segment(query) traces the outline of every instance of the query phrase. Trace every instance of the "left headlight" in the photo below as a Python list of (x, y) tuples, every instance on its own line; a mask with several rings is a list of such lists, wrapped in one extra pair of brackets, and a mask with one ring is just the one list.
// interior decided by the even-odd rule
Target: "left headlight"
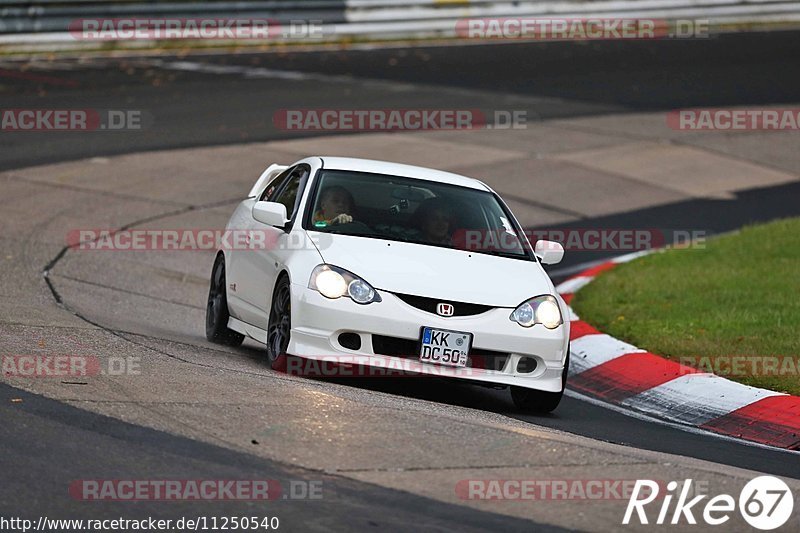
[(336, 299), (347, 295), (355, 302), (363, 305), (381, 301), (381, 297), (373, 287), (363, 279), (348, 271), (332, 265), (322, 264), (314, 268), (309, 281), (309, 288), (316, 290), (329, 299)]
[(563, 323), (561, 312), (556, 299), (550, 295), (541, 295), (521, 303), (511, 314), (509, 318), (524, 327), (530, 327), (537, 323), (542, 325), (549, 329), (554, 329)]

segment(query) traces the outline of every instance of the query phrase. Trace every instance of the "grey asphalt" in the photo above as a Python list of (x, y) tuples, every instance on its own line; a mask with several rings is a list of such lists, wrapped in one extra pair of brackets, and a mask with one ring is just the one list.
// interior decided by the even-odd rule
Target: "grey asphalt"
[[(101, 520), (123, 518), (141, 520), (146, 518), (161, 519), (228, 517), (279, 517), (281, 531), (332, 531), (357, 530), (408, 531), (409, 525), (431, 531), (495, 531), (529, 531), (531, 527), (544, 531), (559, 531), (559, 528), (515, 518), (431, 501), (408, 493), (264, 460), (249, 454), (236, 452), (94, 414), (0, 384), (0, 462), (4, 482), (0, 492), (0, 516), (38, 521), (39, 517)], [(277, 480), (282, 488), (280, 499), (264, 501), (222, 501), (200, 502), (182, 501), (144, 502), (78, 500), (67, 489), (73, 482), (84, 479), (131, 479), (132, 464), (137, 479)], [(290, 489), (292, 485), (320, 487), (323, 498), (306, 497), (305, 489)]]
[[(161, 54), (155, 58), (42, 62), (22, 67), (30, 77), (20, 76), (15, 62), (0, 63), (0, 92), (4, 107), (118, 108), (143, 110), (155, 119), (155, 126), (138, 132), (100, 133), (90, 135), (91, 141), (73, 133), (27, 133), (0, 137), (0, 169), (89, 157), (147, 150), (294, 138), (308, 134), (275, 130), (271, 114), (277, 109), (342, 107), (381, 108), (429, 108), (526, 109), (531, 120), (698, 106), (758, 105), (800, 102), (800, 40), (796, 31), (726, 35), (697, 40), (540, 43), (430, 47), (347, 51), (214, 54), (178, 57)], [(216, 66), (240, 66), (345, 77), (350, 83), (227, 75), (153, 68), (154, 61), (197, 61)], [(394, 89), (362, 82), (364, 78), (415, 84)]]

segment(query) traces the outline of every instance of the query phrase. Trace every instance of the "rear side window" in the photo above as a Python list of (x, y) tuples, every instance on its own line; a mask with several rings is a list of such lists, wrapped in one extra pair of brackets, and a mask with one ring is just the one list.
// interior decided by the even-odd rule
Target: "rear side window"
[(308, 167), (302, 166), (292, 170), (285, 182), (280, 185), (279, 189), (275, 192), (274, 197), (268, 201), (281, 202), (286, 208), (288, 218), (293, 219), (298, 206), (300, 197), (297, 193), (301, 190), (301, 185), (309, 175)]
[(281, 173), (271, 181), (267, 186), (259, 198), (259, 201), (275, 201), (275, 198), (280, 189), (282, 184), (293, 170), (290, 168)]

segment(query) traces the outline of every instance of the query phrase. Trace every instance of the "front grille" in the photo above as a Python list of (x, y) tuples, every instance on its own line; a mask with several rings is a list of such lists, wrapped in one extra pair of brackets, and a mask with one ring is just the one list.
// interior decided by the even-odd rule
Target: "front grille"
[(403, 294), (393, 293), (399, 298), (406, 303), (418, 309), (434, 314), (436, 314), (437, 304), (442, 303), (453, 305), (454, 313), (452, 316), (469, 316), (481, 314), (492, 309), (492, 307), (487, 305), (476, 304), (460, 302)]
[(389, 356), (407, 358), (417, 358), (420, 351), (419, 341), (372, 334), (373, 350), (375, 354)]
[[(420, 350), (420, 344), (418, 340), (412, 340), (372, 334), (373, 351), (376, 355), (380, 355), (404, 358), (409, 359), (418, 359)], [(503, 369), (509, 356), (508, 353), (477, 349), (473, 348), (469, 354), (467, 366), (472, 368), (476, 368), (499, 371)]]

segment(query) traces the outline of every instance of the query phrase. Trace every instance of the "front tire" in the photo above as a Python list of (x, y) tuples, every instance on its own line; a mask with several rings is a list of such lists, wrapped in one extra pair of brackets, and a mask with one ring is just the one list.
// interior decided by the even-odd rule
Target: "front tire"
[(288, 276), (283, 275), (276, 284), (271, 305), (267, 333), (267, 355), (271, 366), (274, 370), (285, 371), (287, 360), (287, 353), (291, 332), (291, 301), (290, 282)]
[(206, 320), (206, 336), (209, 341), (219, 344), (231, 346), (239, 346), (245, 340), (243, 335), (226, 327), (230, 317), (227, 303), (225, 265), (224, 255), (220, 254), (215, 261), (212, 271), (210, 287), (207, 305)]
[(559, 392), (549, 392), (536, 390), (515, 386), (510, 387), (513, 402), (518, 409), (524, 412), (543, 414), (549, 413), (555, 410), (558, 406), (563, 396), (566, 385), (570, 359), (568, 346), (567, 355), (562, 375), (562, 390)]

